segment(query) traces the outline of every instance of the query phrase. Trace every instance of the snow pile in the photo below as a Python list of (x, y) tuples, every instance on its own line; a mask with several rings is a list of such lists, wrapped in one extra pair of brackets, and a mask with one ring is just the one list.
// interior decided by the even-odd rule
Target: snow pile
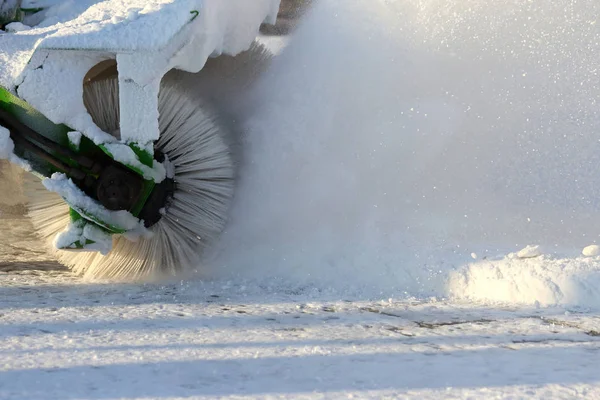
[(600, 271), (598, 258), (557, 258), (546, 256), (527, 259), (520, 259), (511, 253), (506, 257), (496, 260), (490, 259), (471, 264), (457, 271), (451, 273), (448, 285), (448, 292), (453, 298), (479, 301), (483, 300), (493, 302), (548, 306), (557, 305), (566, 305), (600, 309)]
[[(231, 224), (214, 259), (215, 274), (269, 277), (299, 284), (358, 288), (364, 294), (455, 295), (458, 291), (455, 274), (471, 277), (470, 296), (477, 299), (576, 304), (598, 296), (597, 291), (583, 297), (585, 277), (600, 269), (595, 259), (575, 260), (569, 267), (528, 250), (527, 258), (505, 261), (506, 268), (517, 270), (509, 279), (535, 282), (529, 290), (516, 290), (510, 295), (494, 295), (487, 289), (502, 281), (498, 274), (479, 279), (471, 253), (483, 260), (538, 244), (549, 253), (575, 254), (599, 236), (597, 225), (590, 222), (600, 217), (598, 117), (597, 100), (600, 90), (595, 67), (600, 61), (600, 33), (589, 16), (600, 11), (598, 2), (536, 2), (471, 0), (451, 2), (432, 0), (416, 3), (407, 0), (385, 1), (334, 0), (317, 3), (283, 53), (278, 57), (251, 99), (257, 111), (247, 125), (245, 162)], [(569, 295), (544, 294), (555, 286)]]

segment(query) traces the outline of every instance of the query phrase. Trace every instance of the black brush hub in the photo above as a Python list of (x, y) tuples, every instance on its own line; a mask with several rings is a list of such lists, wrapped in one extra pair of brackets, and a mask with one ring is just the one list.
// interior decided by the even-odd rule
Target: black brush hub
[[(148, 228), (158, 223), (168, 208), (173, 198), (176, 187), (174, 179), (167, 177), (160, 183), (155, 186), (139, 215), (139, 218), (144, 221), (145, 228)], [(165, 155), (160, 151), (156, 149), (154, 156), (155, 160), (161, 163), (165, 161)]]
[(170, 178), (167, 178), (160, 183), (156, 185), (140, 213), (139, 218), (144, 221), (145, 227), (148, 228), (158, 223), (168, 208), (172, 200), (175, 189), (175, 184), (174, 180)]
[(103, 170), (96, 183), (96, 194), (97, 198), (102, 205), (108, 209), (113, 211), (122, 210), (131, 210), (137, 202), (141, 195), (143, 188), (142, 178), (124, 169), (111, 165)]
[[(142, 177), (122, 166), (102, 153), (82, 155), (47, 138), (22, 123), (13, 116), (4, 110), (0, 109), (0, 125), (5, 126), (9, 129), (10, 136), (18, 148), (29, 152), (52, 167), (50, 171), (37, 171), (43, 175), (48, 175), (53, 171), (61, 172), (72, 178), (75, 184), (89, 196), (95, 199), (108, 210), (115, 211), (132, 211), (141, 200), (145, 185)], [(144, 221), (146, 227), (150, 227), (158, 222), (162, 217), (172, 201), (176, 185), (174, 179), (167, 178), (155, 186), (137, 217)], [(155, 151), (155, 161), (164, 162), (165, 158), (163, 152)], [(71, 160), (73, 163), (66, 164), (65, 159)]]

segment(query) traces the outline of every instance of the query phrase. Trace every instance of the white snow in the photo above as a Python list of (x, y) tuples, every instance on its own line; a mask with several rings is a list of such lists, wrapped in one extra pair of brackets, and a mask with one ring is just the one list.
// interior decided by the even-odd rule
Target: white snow
[[(55, 123), (63, 123), (80, 132), (98, 144), (115, 142), (114, 138), (100, 130), (89, 117), (82, 100), (82, 83), (86, 74), (93, 66), (106, 59), (117, 59), (119, 71), (121, 115), (121, 140), (125, 143), (136, 142), (145, 147), (158, 138), (158, 115), (157, 100), (160, 81), (165, 73), (174, 68), (195, 72), (202, 68), (209, 57), (224, 53), (234, 55), (248, 48), (258, 33), (260, 24), (265, 21), (274, 22), (280, 0), (233, 0), (226, 2), (218, 0), (133, 0), (125, 2), (121, 0), (84, 0), (78, 6), (70, 0), (54, 2), (44, 13), (44, 17), (31, 29), (0, 35), (0, 85), (12, 90)], [(164, 170), (146, 168), (138, 162), (147, 176), (164, 176)], [(134, 154), (130, 151), (120, 162), (126, 163)], [(119, 154), (127, 151), (124, 145)]]
[(600, 255), (600, 246), (596, 245), (589, 245), (591, 246), (587, 246), (582, 250), (582, 254), (585, 256), (590, 257), (594, 257)]
[(10, 137), (10, 132), (5, 128), (0, 126), (0, 159), (9, 160), (14, 154), (14, 144)]
[[(371, 295), (467, 298), (482, 302), (596, 307), (600, 302), (597, 281), (600, 265), (593, 259), (578, 258), (582, 248), (600, 235), (595, 222), (600, 216), (599, 153), (597, 100), (600, 90), (595, 70), (589, 66), (600, 63), (600, 31), (585, 17), (600, 12), (600, 3), (559, 1), (549, 3), (470, 0), (451, 2), (433, 0), (417, 3), (406, 0), (385, 1), (318, 1), (247, 100), (251, 114), (245, 119), (244, 162), (230, 224), (211, 260), (210, 276), (233, 279), (268, 279)], [(520, 254), (526, 258), (508, 258), (531, 244), (537, 245)]]
[[(412, 398), (417, 399), (518, 398), (563, 399), (600, 397), (597, 367), (600, 348), (600, 266), (597, 259), (580, 254), (583, 247), (597, 241), (598, 197), (598, 89), (599, 34), (594, 19), (600, 10), (598, 1), (521, 2), (517, 0), (487, 1), (332, 0), (319, 2), (246, 100), (243, 166), (231, 223), (200, 280), (169, 282), (159, 285), (116, 285), (80, 282), (36, 252), (23, 221), (2, 220), (4, 238), (0, 244), (0, 280), (0, 398), (233, 398)], [(525, 258), (517, 253), (528, 246)]]
[[(198, 11), (197, 23), (192, 24), (195, 33), (202, 33), (189, 43), (185, 42), (196, 54), (192, 55), (185, 49), (177, 58), (183, 62), (182, 67), (189, 65), (202, 66), (208, 56), (214, 53), (236, 54), (248, 48), (263, 21), (273, 22), (279, 6), (279, 0), (235, 0), (225, 3), (214, 0), (132, 0), (125, 2), (118, 0), (83, 0), (76, 3), (66, 0), (58, 0), (51, 2), (29, 2), (23, 5), (28, 8), (50, 7), (42, 13), (45, 18), (30, 30), (11, 35), (0, 35), (0, 54), (9, 62), (3, 62), (0, 84), (9, 88), (13, 87), (36, 48), (68, 50), (78, 49), (104, 53), (157, 52), (165, 48), (189, 23), (195, 13), (190, 12)], [(5, 74), (6, 67), (20, 72), (16, 74)], [(191, 32), (185, 32), (188, 39), (195, 37)], [(140, 71), (147, 74), (153, 72), (146, 68)]]
[(237, 53), (248, 47), (248, 31), (256, 36), (260, 24), (265, 21), (273, 22), (279, 6), (279, 0), (231, 0), (226, 3), (214, 0), (129, 0), (125, 2), (117, 0), (83, 0), (77, 4), (67, 1), (58, 1), (46, 12), (46, 19), (37, 25), (38, 34), (43, 34), (43, 42), (37, 45), (42, 48), (69, 49), (85, 49), (99, 51), (121, 52), (142, 51), (158, 51), (168, 46), (170, 40), (181, 32), (196, 14), (205, 32), (198, 40), (218, 44), (213, 50)]
[(153, 161), (153, 166), (149, 167), (141, 162), (135, 153), (130, 147), (120, 143), (107, 143), (103, 145), (110, 153), (114, 159), (126, 165), (132, 166), (141, 171), (145, 179), (151, 179), (156, 183), (162, 182), (166, 176), (166, 169), (164, 165), (156, 161)]
[(190, 281), (148, 285), (114, 285), (82, 282), (37, 253), (23, 221), (4, 219), (0, 255), (0, 399), (78, 399), (82, 398), (159, 399), (205, 398), (360, 399), (400, 398), (426, 400), (484, 398), (535, 398), (544, 399), (597, 398), (600, 394), (596, 357), (600, 350), (599, 313), (573, 312), (564, 309), (498, 308), (441, 301), (355, 298), (338, 292), (319, 291), (312, 287), (258, 286), (246, 281)]
[(76, 222), (69, 224), (64, 231), (59, 234), (55, 239), (54, 244), (55, 248), (60, 249), (64, 249), (68, 248), (73, 247), (75, 242), (80, 241), (84, 244), (86, 242), (85, 238), (83, 234), (83, 229), (85, 225), (85, 221), (76, 221)]
[[(54, 246), (58, 249), (74, 249), (77, 241), (81, 243), (86, 251), (97, 251), (104, 255), (108, 254), (112, 248), (112, 236), (103, 231), (94, 225), (92, 225), (81, 220), (68, 224), (68, 227), (55, 238)], [(93, 241), (93, 243), (87, 244), (87, 239)]]
[(51, 178), (47, 178), (42, 181), (45, 188), (60, 195), (73, 209), (77, 211), (85, 217), (87, 215), (92, 216), (98, 219), (97, 223), (103, 223), (122, 230), (142, 233), (146, 231), (141, 221), (128, 212), (123, 210), (119, 211), (112, 211), (107, 209), (93, 199), (89, 197), (74, 184), (72, 180), (62, 173), (53, 173)]
[(447, 288), (447, 295), (452, 298), (477, 302), (514, 304), (531, 306), (536, 305), (545, 307), (561, 305), (584, 309), (600, 309), (600, 269), (596, 260), (582, 257), (578, 258), (556, 258), (543, 256), (535, 258), (492, 258), (471, 263), (458, 270), (450, 272)]
[(21, 159), (14, 154), (14, 144), (10, 137), (10, 132), (4, 127), (0, 126), (0, 160), (7, 160), (15, 164), (28, 171), (32, 169), (26, 161)]
[(529, 245), (524, 248), (520, 250), (515, 254), (519, 258), (533, 258), (538, 257), (542, 255), (542, 251), (539, 245)]
[(30, 27), (23, 24), (23, 23), (18, 22), (15, 22), (8, 24), (4, 27), (7, 32), (19, 32), (31, 29)]
[(79, 148), (81, 140), (82, 135), (81, 133), (76, 131), (71, 131), (73, 132), (68, 132), (67, 134), (70, 144), (72, 144), (75, 148)]

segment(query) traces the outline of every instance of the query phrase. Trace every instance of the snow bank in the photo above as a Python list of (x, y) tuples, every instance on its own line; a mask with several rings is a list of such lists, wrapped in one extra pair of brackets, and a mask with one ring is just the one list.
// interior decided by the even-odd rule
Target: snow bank
[[(471, 253), (488, 258), (520, 250), (531, 243), (553, 252), (575, 254), (598, 238), (597, 224), (590, 223), (600, 217), (598, 117), (597, 102), (600, 89), (595, 68), (600, 60), (600, 33), (590, 16), (600, 11), (598, 2), (537, 2), (468, 0), (452, 2), (433, 0), (416, 3), (407, 0), (385, 1), (334, 0), (317, 3), (254, 93), (255, 112), (247, 124), (246, 150), (238, 198), (229, 228), (214, 259), (215, 275), (261, 276), (300, 284), (308, 282), (337, 288), (351, 286), (366, 294), (448, 295), (457, 293), (458, 286), (447, 287), (457, 273), (471, 275), (469, 290), (483, 300), (492, 281), (473, 278), (480, 273), (472, 264)], [(570, 296), (544, 296), (544, 303), (591, 301), (597, 291), (582, 299), (583, 276), (599, 270), (596, 260), (573, 261), (583, 272), (547, 266), (545, 259), (532, 258), (531, 263), (510, 261), (523, 281), (535, 273), (537, 262), (547, 278), (537, 280), (538, 294), (530, 293), (520, 301), (538, 299), (555, 284)], [(519, 300), (513, 295), (490, 295), (487, 299)]]
[(544, 257), (528, 259), (521, 259), (509, 256), (498, 260), (487, 260), (470, 264), (458, 271), (452, 272), (448, 284), (448, 294), (454, 298), (463, 300), (547, 306), (564, 305), (589, 308), (600, 309), (600, 277), (599, 258), (552, 258)]

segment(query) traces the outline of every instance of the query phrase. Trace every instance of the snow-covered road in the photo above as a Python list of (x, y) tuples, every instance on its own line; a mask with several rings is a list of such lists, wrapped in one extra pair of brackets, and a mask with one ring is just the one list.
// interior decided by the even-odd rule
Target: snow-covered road
[(3, 228), (0, 257), (0, 398), (12, 399), (273, 398), (400, 398), (430, 399), (449, 398), (595, 398), (600, 395), (598, 372), (600, 352), (600, 312), (570, 312), (564, 309), (490, 308), (483, 305), (461, 304), (433, 300), (344, 298), (341, 294), (308, 288), (285, 288), (267, 281), (188, 281), (159, 285), (85, 284), (35, 250), (37, 242), (28, 235), (28, 223), (16, 217), (6, 216), (1, 221)]

